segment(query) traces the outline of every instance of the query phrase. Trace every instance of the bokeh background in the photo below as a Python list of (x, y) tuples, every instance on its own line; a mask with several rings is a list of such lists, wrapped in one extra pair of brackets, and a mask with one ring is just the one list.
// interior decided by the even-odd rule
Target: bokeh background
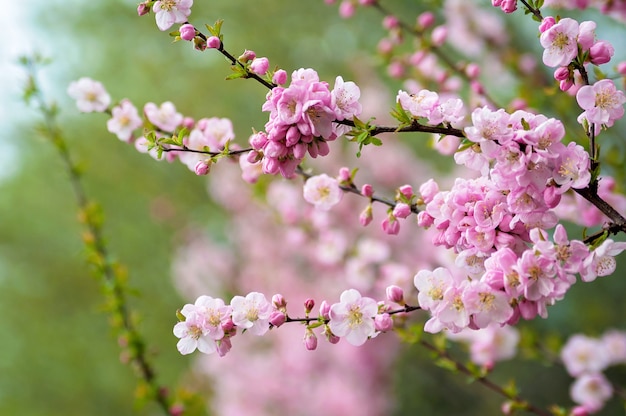
[[(232, 118), (236, 135), (243, 143), (253, 127), (261, 130), (268, 114), (260, 112), (266, 90), (254, 82), (224, 80), (230, 68), (219, 54), (195, 52), (188, 43), (173, 43), (167, 33), (158, 32), (152, 16), (137, 18), (135, 1), (24, 0), (3, 5), (0, 57), (0, 415), (126, 415), (159, 413), (150, 405), (137, 409), (133, 393), (136, 383), (132, 370), (119, 362), (119, 350), (101, 306), (103, 301), (98, 284), (85, 264), (76, 207), (67, 176), (52, 146), (32, 131), (40, 116), (19, 101), (24, 77), (16, 63), (18, 55), (39, 52), (54, 61), (40, 73), (45, 94), (61, 106), (60, 122), (74, 158), (85, 168), (84, 182), (90, 197), (102, 204), (105, 215), (105, 235), (111, 251), (130, 270), (130, 283), (137, 293), (129, 302), (141, 315), (140, 331), (145, 335), (161, 382), (172, 386), (186, 374), (192, 359), (178, 355), (171, 329), (176, 320), (174, 312), (186, 301), (172, 288), (171, 258), (188, 227), (210, 228), (225, 215), (210, 201), (204, 177), (197, 177), (180, 164), (158, 163), (120, 142), (105, 130), (106, 115), (79, 115), (65, 91), (69, 82), (85, 75), (102, 81), (114, 99), (131, 98), (135, 103), (173, 101), (181, 112), (200, 119), (203, 115)], [(322, 79), (332, 80), (338, 74), (389, 89), (392, 97), (402, 84), (387, 77), (384, 62), (371, 54), (384, 33), (377, 12), (360, 10), (356, 19), (344, 20), (321, 1), (293, 2), (258, 0), (253, 3), (238, 1), (197, 1), (193, 8), (194, 23), (212, 23), (219, 18), (226, 20), (223, 28), (230, 51), (252, 49), (288, 71), (302, 67), (316, 67)], [(433, 365), (428, 354), (419, 348), (406, 348), (393, 371), (395, 414), (479, 415), (497, 409), (501, 399)], [(567, 299), (550, 309), (550, 319), (532, 324), (543, 333), (554, 331), (562, 337), (581, 330), (597, 335), (609, 327), (625, 329), (625, 283), (623, 267), (613, 276), (589, 285), (575, 285)], [(567, 389), (571, 380), (561, 368), (523, 359), (503, 363), (493, 377), (502, 381), (514, 373), (524, 395), (543, 403), (569, 403)], [(603, 135), (604, 147), (621, 190), (624, 182), (624, 136)], [(534, 27), (509, 20), (507, 26), (518, 47), (539, 50), (532, 43)], [(552, 115), (575, 118), (556, 96), (534, 100), (531, 105)], [(437, 6), (439, 2), (398, 1), (393, 5), (400, 15), (412, 16), (420, 9)], [(517, 85), (509, 89), (499, 89), (493, 93), (504, 101), (522, 93), (531, 98), (531, 86)], [(598, 37), (610, 38), (621, 25), (605, 18)], [(626, 371), (612, 369), (613, 379), (625, 381)], [(622, 414), (615, 401), (607, 409), (605, 414)], [(440, 161), (433, 151), (426, 157)]]

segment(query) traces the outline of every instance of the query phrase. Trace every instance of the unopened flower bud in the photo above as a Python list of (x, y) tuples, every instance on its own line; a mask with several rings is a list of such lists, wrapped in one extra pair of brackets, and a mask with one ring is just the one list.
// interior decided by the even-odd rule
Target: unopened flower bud
[(206, 44), (207, 47), (213, 49), (219, 49), (221, 46), (221, 42), (218, 36), (212, 36), (208, 38)]
[(435, 15), (431, 12), (425, 12), (420, 14), (417, 18), (417, 22), (418, 26), (422, 29), (425, 29), (429, 27), (434, 24), (435, 20)]
[(390, 235), (396, 235), (399, 233), (400, 227), (399, 221), (392, 215), (394, 214), (390, 214), (382, 221), (381, 226), (384, 232)]
[(397, 304), (401, 305), (405, 305), (403, 289), (398, 286), (395, 285), (391, 285), (386, 288), (386, 293), (387, 299), (391, 302), (397, 303)]
[(330, 319), (329, 315), (331, 307), (331, 306), (325, 299), (320, 305), (319, 313), (322, 318), (327, 320)]
[(626, 61), (624, 61), (617, 64), (617, 71), (622, 75), (626, 76)]
[(238, 57), (238, 60), (243, 63), (253, 60), (256, 58), (256, 54), (254, 51), (250, 50), (245, 50), (243, 54)]
[(273, 81), (275, 84), (282, 85), (286, 83), (287, 79), (288, 76), (286, 71), (281, 69), (279, 69), (274, 73), (273, 77)]
[(334, 344), (336, 344), (340, 341), (340, 337), (339, 337), (332, 333), (327, 324), (324, 328), (324, 334), (329, 343)]
[(179, 403), (177, 404), (173, 404), (168, 410), (168, 414), (171, 416), (179, 416), (184, 415), (185, 409), (184, 405), (183, 405)]
[(399, 192), (405, 197), (410, 200), (413, 196), (413, 190), (411, 185), (406, 184), (401, 186), (398, 189)]
[(370, 198), (372, 197), (374, 193), (372, 185), (368, 184), (364, 184), (361, 188), (361, 192), (363, 196)]
[(350, 170), (346, 167), (341, 167), (339, 170), (339, 174), (337, 178), (339, 182), (348, 182), (348, 184), (351, 180)]
[(442, 25), (443, 26), (438, 26), (434, 28), (431, 35), (431, 39), (434, 46), (441, 46), (445, 43), (447, 36), (448, 32), (446, 27)]
[(411, 208), (408, 204), (404, 203), (397, 203), (394, 208), (392, 213), (395, 217), (404, 219), (408, 217), (411, 213)]
[(360, 213), (359, 218), (359, 222), (362, 226), (366, 226), (368, 225), (372, 222), (373, 218), (372, 205), (368, 204), (366, 208)]
[(259, 75), (264, 75), (266, 74), (269, 67), (269, 62), (268, 58), (264, 57), (260, 57), (262, 58), (256, 58), (251, 62), (250, 67), (251, 71)]
[(305, 300), (304, 305), (306, 314), (310, 313), (313, 308), (315, 305), (315, 300), (310, 298)]
[(555, 80), (560, 81), (566, 80), (571, 78), (571, 74), (569, 68), (565, 66), (566, 67), (559, 67), (555, 70), (554, 75)]
[(399, 27), (399, 21), (396, 17), (392, 15), (388, 15), (383, 18), (383, 27), (388, 30), (390, 30)]
[(207, 175), (210, 171), (211, 159), (206, 159), (208, 160), (202, 160), (196, 163), (194, 170), (195, 170), (196, 175), (200, 176), (203, 175)]
[(137, 10), (138, 16), (142, 16), (148, 14), (150, 11), (150, 6), (149, 6), (145, 3), (140, 3), (137, 8)]
[(287, 303), (285, 298), (280, 294), (274, 294), (272, 298), (272, 302), (276, 309), (283, 309), (286, 307)]
[(270, 314), (269, 321), (270, 324), (276, 327), (279, 327), (286, 322), (286, 316), (283, 312), (276, 310), (278, 311), (274, 311)]
[(305, 333), (303, 341), (307, 350), (312, 351), (316, 349), (317, 347), (317, 338), (311, 329), (307, 329)]
[(218, 355), (221, 357), (225, 356), (227, 352), (229, 352), (232, 347), (232, 343), (230, 339), (230, 337), (225, 337), (220, 340), (216, 341), (217, 351)]
[(590, 59), (591, 63), (595, 65), (600, 65), (609, 62), (614, 54), (614, 49), (612, 45), (608, 42), (604, 41), (599, 41), (592, 45), (589, 51)]
[(548, 16), (543, 19), (539, 26), (539, 30), (541, 34), (556, 24), (555, 18), (551, 16)]
[(374, 318), (374, 326), (377, 331), (381, 332), (385, 332), (390, 331), (393, 327), (393, 321), (391, 317), (387, 312), (382, 314), (377, 314)]
[(189, 24), (183, 24), (180, 28), (179, 30), (180, 38), (184, 40), (189, 41), (193, 40), (196, 34), (196, 31), (193, 25)]
[(433, 225), (434, 221), (434, 218), (429, 214), (425, 211), (420, 211), (417, 215), (417, 224), (418, 226), (423, 228), (427, 228)]

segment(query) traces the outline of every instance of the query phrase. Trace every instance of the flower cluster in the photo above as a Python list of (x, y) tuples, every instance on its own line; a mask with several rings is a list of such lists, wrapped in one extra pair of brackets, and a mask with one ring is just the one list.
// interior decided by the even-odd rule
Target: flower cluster
[(606, 401), (613, 396), (613, 387), (602, 372), (610, 366), (626, 363), (626, 333), (619, 331), (612, 330), (606, 332), (599, 338), (594, 338), (579, 334), (574, 335), (568, 339), (561, 351), (560, 357), (568, 373), (576, 379), (570, 389), (570, 396), (579, 406), (576, 414), (590, 414), (595, 413), (602, 409)]
[(265, 132), (259, 132), (250, 137), (250, 144), (256, 150), (249, 155), (249, 162), (261, 162), (264, 173), (273, 174), (279, 173), (288, 178), (294, 176), (296, 168), (308, 153), (311, 157), (324, 156), (329, 153), (328, 141), (335, 140), (344, 130), (334, 122), (349, 119), (360, 114), (361, 106), (358, 101), (360, 94), (359, 88), (352, 82), (344, 82), (342, 77), (337, 77), (332, 92), (327, 83), (319, 80), (318, 74), (312, 69), (300, 69), (293, 72), (290, 85), (286, 87), (277, 86), (267, 94), (267, 99), (262, 108), (270, 113), (269, 121), (265, 124)]
[(409, 112), (415, 118), (425, 118), (430, 125), (437, 125), (442, 123), (456, 127), (460, 127), (465, 117), (465, 112), (462, 100), (458, 98), (449, 98), (445, 100), (441, 100), (438, 93), (427, 90), (421, 90), (415, 94), (410, 94), (404, 91), (400, 90), (397, 95), (396, 99), (403, 109)]
[[(259, 336), (263, 335), (273, 327), (279, 327), (289, 320), (286, 307), (287, 303), (282, 295), (273, 295), (271, 304), (262, 293), (252, 292), (245, 296), (234, 296), (229, 306), (221, 299), (215, 299), (208, 296), (200, 296), (194, 304), (186, 304), (179, 314), (180, 321), (173, 328), (174, 335), (179, 338), (177, 348), (181, 354), (189, 354), (198, 349), (201, 353), (210, 354), (216, 352), (223, 357), (231, 348), (231, 339), (240, 330)], [(343, 337), (350, 345), (359, 346), (379, 333), (390, 330), (393, 325), (390, 315), (386, 312), (388, 307), (364, 296), (357, 289), (350, 289), (342, 292), (339, 302), (332, 305), (325, 301), (320, 304), (318, 319), (304, 319), (314, 323), (305, 325), (304, 345), (309, 351), (317, 348), (317, 337), (312, 330), (323, 325), (323, 334), (330, 343), (335, 344)], [(315, 304), (311, 298), (305, 302), (305, 311), (307, 318)], [(389, 289), (394, 293), (396, 301), (402, 298), (402, 293), (398, 297), (397, 293), (400, 288)]]

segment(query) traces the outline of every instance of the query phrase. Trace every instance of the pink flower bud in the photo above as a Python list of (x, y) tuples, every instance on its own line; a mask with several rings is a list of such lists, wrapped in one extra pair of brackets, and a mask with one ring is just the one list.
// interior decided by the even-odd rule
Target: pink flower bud
[(325, 300), (321, 302), (319, 313), (322, 318), (327, 320), (330, 319), (329, 315), (331, 307), (331, 305)]
[(363, 6), (371, 6), (375, 4), (377, 0), (359, 0), (359, 4)]
[(184, 415), (185, 411), (185, 408), (183, 404), (177, 403), (178, 404), (173, 404), (168, 410), (168, 414), (171, 416), (180, 416)]
[(404, 203), (397, 203), (393, 210), (393, 215), (398, 218), (402, 218), (403, 219), (408, 217), (411, 213), (411, 208), (408, 204)]
[(387, 38), (382, 38), (377, 45), (377, 51), (382, 55), (386, 55), (390, 54), (393, 50), (394, 45), (393, 41)]
[(552, 209), (556, 207), (559, 203), (561, 199), (561, 194), (556, 186), (547, 186), (543, 193), (543, 197), (547, 207)]
[(324, 334), (329, 343), (333, 344), (337, 344), (340, 340), (340, 337), (339, 337), (332, 333), (327, 325), (326, 325), (324, 330)]
[(149, 6), (145, 3), (140, 3), (137, 8), (137, 10), (138, 16), (142, 16), (148, 14), (150, 11), (150, 6)]
[(539, 30), (541, 34), (556, 24), (555, 18), (551, 16), (549, 16), (544, 18), (539, 26)]
[(260, 57), (262, 58), (255, 58), (250, 65), (250, 67), (251, 71), (259, 75), (264, 75), (266, 74), (269, 67), (269, 62), (268, 58), (264, 57)]
[(246, 63), (255, 59), (256, 58), (256, 54), (254, 51), (246, 49), (243, 54), (238, 57), (238, 60), (244, 63)]
[(196, 175), (200, 176), (203, 175), (207, 175), (210, 171), (210, 167), (211, 163), (210, 159), (208, 160), (202, 160), (196, 163), (194, 170), (195, 170)]
[(196, 32), (194, 26), (190, 24), (183, 24), (179, 29), (180, 38), (184, 40), (189, 41), (193, 40), (196, 34)]
[(314, 299), (310, 298), (308, 299), (306, 299), (304, 303), (305, 311), (307, 314), (311, 312), (311, 311), (315, 305), (315, 303)]
[(483, 85), (479, 82), (475, 80), (474, 80), (470, 82), (470, 87), (474, 93), (481, 95), (484, 94), (485, 91)]
[(220, 340), (216, 341), (217, 351), (218, 355), (221, 357), (225, 356), (230, 350), (232, 348), (232, 344), (230, 338), (231, 337), (225, 337)]
[(313, 332), (312, 330), (308, 329), (305, 331), (305, 335), (303, 341), (307, 350), (312, 351), (316, 349), (317, 347), (317, 338)]
[(387, 71), (390, 77), (398, 79), (404, 76), (405, 70), (404, 65), (399, 61), (393, 61), (387, 66)]
[(286, 322), (286, 317), (284, 313), (279, 311), (273, 311), (270, 315), (269, 319), (269, 323), (275, 327), (279, 327)]
[(370, 224), (371, 223), (373, 219), (372, 206), (371, 204), (367, 204), (369, 205), (360, 213), (359, 218), (359, 222), (362, 226), (366, 226)]
[(218, 36), (212, 36), (208, 38), (206, 44), (207, 47), (213, 49), (219, 49), (221, 46), (221, 42)]
[(266, 133), (262, 131), (252, 134), (249, 139), (249, 142), (252, 147), (257, 150), (261, 150), (265, 146), (268, 141), (268, 138)]
[(470, 79), (474, 79), (478, 77), (480, 73), (480, 67), (475, 63), (471, 63), (466, 66), (465, 71), (466, 74)]
[(589, 51), (591, 63), (595, 65), (600, 65), (609, 62), (614, 53), (614, 49), (612, 45), (608, 42), (604, 41), (598, 41), (592, 46)]
[(417, 18), (417, 22), (418, 26), (422, 29), (426, 29), (427, 28), (434, 24), (435, 20), (435, 15), (431, 12), (425, 12), (420, 14)]
[(384, 232), (390, 235), (396, 235), (399, 233), (400, 227), (399, 221), (392, 215), (389, 215), (382, 221), (381, 226)]
[(273, 82), (278, 85), (282, 85), (286, 83), (287, 79), (287, 73), (285, 70), (279, 69), (274, 73), (273, 78)]
[(617, 64), (617, 71), (622, 75), (626, 76), (626, 61), (624, 61)]
[(394, 16), (392, 15), (388, 15), (383, 18), (383, 26), (385, 29), (390, 30), (399, 27), (399, 23), (398, 19)]
[(347, 0), (343, 0), (339, 7), (339, 16), (345, 19), (349, 18), (353, 16), (355, 12), (355, 7), (354, 5), (351, 1)]
[(421, 198), (425, 204), (430, 203), (439, 192), (438, 184), (432, 179), (430, 179), (419, 187), (419, 191), (421, 195)]
[(194, 128), (195, 123), (194, 119), (191, 117), (185, 117), (182, 122), (183, 127), (184, 127), (190, 130)]
[(391, 317), (387, 312), (382, 314), (377, 314), (374, 318), (374, 326), (377, 331), (381, 332), (385, 332), (390, 331), (393, 327), (393, 321)]
[(582, 406), (577, 406), (572, 409), (571, 414), (573, 416), (589, 416), (590, 412), (584, 406), (580, 405)]
[(427, 228), (433, 225), (434, 221), (434, 218), (426, 212), (422, 211), (417, 214), (417, 225), (424, 228)]
[(559, 82), (559, 87), (561, 91), (568, 91), (574, 84), (573, 80), (569, 79), (567, 79)]
[(337, 179), (340, 182), (348, 182), (348, 184), (351, 180), (351, 176), (350, 171), (347, 167), (342, 167), (339, 169), (339, 173)]
[(402, 305), (406, 304), (403, 298), (404, 294), (402, 289), (398, 286), (394, 285), (391, 285), (386, 288), (386, 293), (387, 299), (391, 302)]
[(281, 309), (286, 307), (287, 303), (283, 295), (279, 294), (275, 294), (272, 298), (272, 303), (277, 309)]
[(228, 333), (235, 329), (235, 325), (231, 318), (221, 323), (221, 325), (222, 329), (227, 333)]
[(554, 71), (554, 76), (555, 80), (561, 81), (569, 79), (571, 76), (570, 72), (568, 67), (559, 67)]
[(398, 188), (399, 192), (403, 195), (408, 199), (410, 200), (413, 196), (413, 190), (411, 185), (405, 184), (407, 185), (403, 185)]
[(448, 32), (446, 27), (442, 25), (443, 26), (438, 26), (433, 29), (431, 36), (431, 38), (433, 46), (442, 46), (446, 40)]
[(372, 197), (374, 192), (373, 189), (372, 185), (368, 184), (364, 184), (361, 188), (361, 192), (363, 196), (370, 198)]

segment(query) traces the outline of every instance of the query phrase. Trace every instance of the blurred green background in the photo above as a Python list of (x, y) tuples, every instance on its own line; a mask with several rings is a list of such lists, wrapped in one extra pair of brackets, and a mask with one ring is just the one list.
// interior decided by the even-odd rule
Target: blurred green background
[[(51, 145), (34, 133), (32, 127), (40, 116), (20, 102), (20, 85), (25, 79), (14, 64), (19, 53), (38, 52), (54, 60), (41, 74), (44, 93), (62, 106), (61, 124), (75, 160), (85, 167), (85, 186), (91, 198), (102, 204), (105, 214), (105, 235), (111, 251), (130, 270), (130, 284), (139, 293), (130, 303), (141, 315), (140, 331), (146, 336), (161, 383), (175, 385), (191, 362), (177, 353), (171, 329), (175, 321), (174, 311), (183, 304), (171, 285), (170, 259), (181, 230), (190, 225), (210, 222), (216, 212), (205, 190), (205, 179), (192, 174), (181, 164), (158, 163), (126, 146), (106, 131), (104, 114), (79, 115), (65, 91), (69, 82), (85, 75), (101, 81), (115, 100), (127, 97), (135, 103), (173, 101), (181, 112), (196, 118), (214, 116), (231, 118), (242, 144), (253, 127), (261, 129), (268, 115), (259, 111), (265, 96), (265, 88), (251, 81), (224, 81), (230, 70), (221, 55), (195, 52), (187, 43), (173, 43), (166, 33), (157, 31), (153, 15), (137, 18), (135, 1), (25, 0), (9, 6), (2, 22), (7, 31), (0, 52), (2, 70), (0, 190), (0, 415), (110, 415), (159, 414), (152, 405), (137, 410), (132, 392), (136, 383), (132, 370), (119, 362), (119, 350), (103, 312), (99, 286), (86, 267), (73, 195), (61, 163)], [(394, 92), (400, 85), (384, 77), (385, 69), (370, 53), (383, 33), (379, 15), (372, 11), (359, 11), (357, 20), (341, 20), (335, 7), (326, 7), (321, 0), (283, 2), (260, 0), (254, 2), (197, 0), (191, 17), (198, 26), (223, 18), (227, 48), (235, 53), (250, 48), (289, 72), (300, 67), (316, 67), (322, 79), (332, 80), (339, 73), (347, 79), (362, 66), (372, 66)], [(433, 366), (424, 350), (408, 348), (396, 372), (397, 414), (483, 414), (497, 410), (501, 398)], [(601, 279), (593, 285), (575, 285), (567, 299), (550, 310), (551, 319), (534, 324), (542, 331), (555, 330), (564, 336), (583, 329), (597, 335), (610, 326), (624, 329), (624, 272), (618, 272), (612, 279)], [(499, 367), (495, 377), (505, 381), (509, 372), (519, 376), (523, 394), (544, 403), (568, 403), (567, 390), (570, 380), (563, 370), (520, 360)], [(613, 141), (615, 166), (623, 166), (623, 141)], [(406, 0), (395, 5), (402, 12), (428, 5)], [(535, 108), (554, 108), (554, 102), (534, 102)], [(615, 369), (615, 376), (623, 382), (625, 374)], [(615, 402), (606, 414), (619, 411)], [(503, 100), (516, 91), (503, 92)], [(614, 171), (623, 180), (625, 171)], [(513, 25), (510, 30), (528, 30)]]

